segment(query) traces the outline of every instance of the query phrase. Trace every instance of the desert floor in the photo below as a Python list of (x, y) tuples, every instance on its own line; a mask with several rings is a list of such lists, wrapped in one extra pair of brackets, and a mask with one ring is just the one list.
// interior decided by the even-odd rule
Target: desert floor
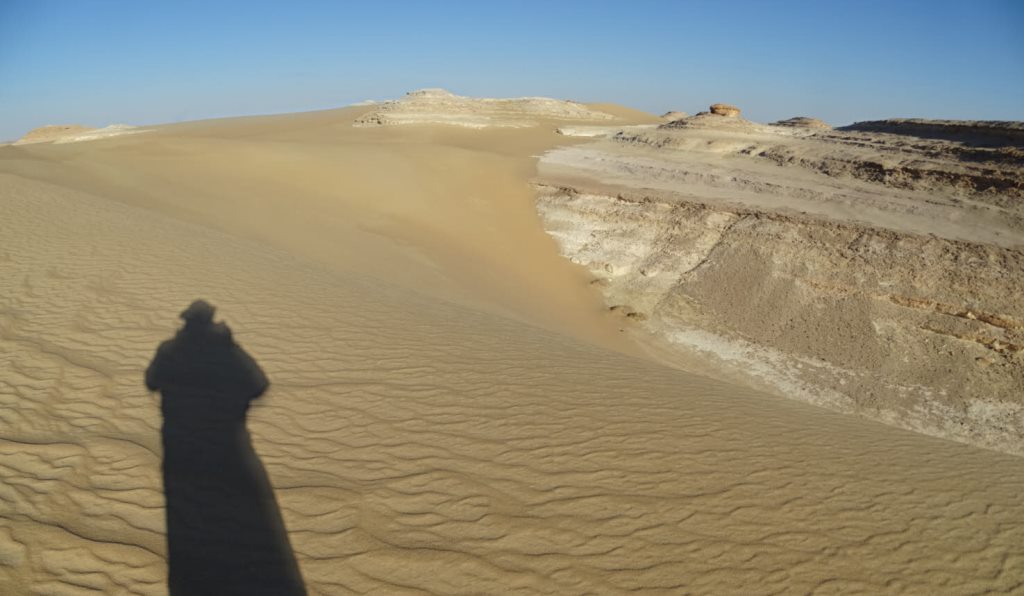
[[(552, 127), (481, 131), (425, 126), (351, 128), (363, 107), (323, 112), (166, 125), (141, 134), (76, 143), (0, 147), (0, 593), (164, 593), (166, 572), (158, 397), (144, 388), (142, 375), (158, 343), (175, 333), (178, 312), (195, 298), (207, 298), (266, 372), (273, 386), (248, 415), (254, 443), (269, 473), (310, 593), (651, 593), (898, 592), (967, 594), (1024, 590), (1024, 460), (913, 433), (758, 392), (656, 362), (603, 304), (586, 271), (564, 260), (539, 223), (530, 186), (537, 155), (554, 146), (583, 142), (555, 135)], [(648, 116), (619, 109), (622, 122), (653, 122)]]

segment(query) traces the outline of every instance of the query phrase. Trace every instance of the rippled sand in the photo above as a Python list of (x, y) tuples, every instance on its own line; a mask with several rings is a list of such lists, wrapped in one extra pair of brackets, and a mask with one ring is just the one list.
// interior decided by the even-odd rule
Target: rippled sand
[(177, 313), (195, 297), (208, 298), (272, 381), (271, 390), (248, 415), (254, 443), (269, 473), (310, 593), (678, 593), (865, 592), (968, 593), (1024, 590), (1024, 460), (870, 423), (665, 367), (641, 357), (576, 268), (563, 261), (535, 218), (528, 185), (533, 155), (556, 142), (552, 131), (350, 131), (351, 112), (170, 126), (137, 136), (68, 145), (0, 148), (0, 577), (2, 593), (164, 593), (166, 573), (158, 400), (143, 387), (142, 374), (157, 344), (175, 331)]

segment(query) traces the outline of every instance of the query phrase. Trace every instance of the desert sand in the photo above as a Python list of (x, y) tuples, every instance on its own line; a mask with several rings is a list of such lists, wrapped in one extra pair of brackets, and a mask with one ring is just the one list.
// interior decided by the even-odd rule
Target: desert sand
[[(1024, 459), (829, 410), (731, 382), (728, 367), (688, 370), (703, 360), (675, 360), (631, 312), (609, 308), (598, 276), (565, 258), (565, 230), (552, 227), (550, 186), (556, 174), (543, 165), (561, 152), (590, 151), (594, 139), (557, 134), (557, 128), (657, 125), (660, 118), (614, 106), (590, 103), (571, 115), (509, 110), (503, 103), (500, 125), (466, 126), (449, 120), (364, 124), (378, 106), (148, 127), (146, 133), (63, 143), (0, 146), (0, 397), (3, 401), (0, 447), (0, 593), (165, 593), (167, 569), (162, 487), (159, 397), (146, 390), (142, 376), (158, 345), (178, 328), (177, 314), (195, 298), (207, 298), (270, 379), (270, 388), (248, 414), (253, 443), (269, 476), (309, 593), (541, 593), (1014, 592), (1024, 588)], [(471, 108), (453, 117), (481, 123)]]

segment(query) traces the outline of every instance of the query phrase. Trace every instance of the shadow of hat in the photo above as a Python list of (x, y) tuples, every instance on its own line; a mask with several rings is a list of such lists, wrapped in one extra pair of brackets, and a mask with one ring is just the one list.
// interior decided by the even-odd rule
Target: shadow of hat
[(191, 303), (185, 310), (181, 312), (179, 316), (187, 322), (208, 322), (212, 321), (215, 311), (215, 307), (204, 300), (200, 299)]

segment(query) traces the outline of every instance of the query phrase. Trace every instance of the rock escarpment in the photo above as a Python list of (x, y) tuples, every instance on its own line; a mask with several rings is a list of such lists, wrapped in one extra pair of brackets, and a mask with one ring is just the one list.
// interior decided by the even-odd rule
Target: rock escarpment
[(668, 341), (680, 353), (696, 353), (774, 387), (781, 394), (929, 434), (1024, 455), (1024, 241), (1024, 206), (1020, 197), (1024, 165), (1009, 146), (981, 147), (961, 141), (896, 134), (763, 125), (707, 114), (663, 125), (655, 130), (627, 131), (590, 145), (555, 150), (541, 159), (538, 210), (566, 256), (591, 270), (609, 305), (629, 314), (634, 326)]

